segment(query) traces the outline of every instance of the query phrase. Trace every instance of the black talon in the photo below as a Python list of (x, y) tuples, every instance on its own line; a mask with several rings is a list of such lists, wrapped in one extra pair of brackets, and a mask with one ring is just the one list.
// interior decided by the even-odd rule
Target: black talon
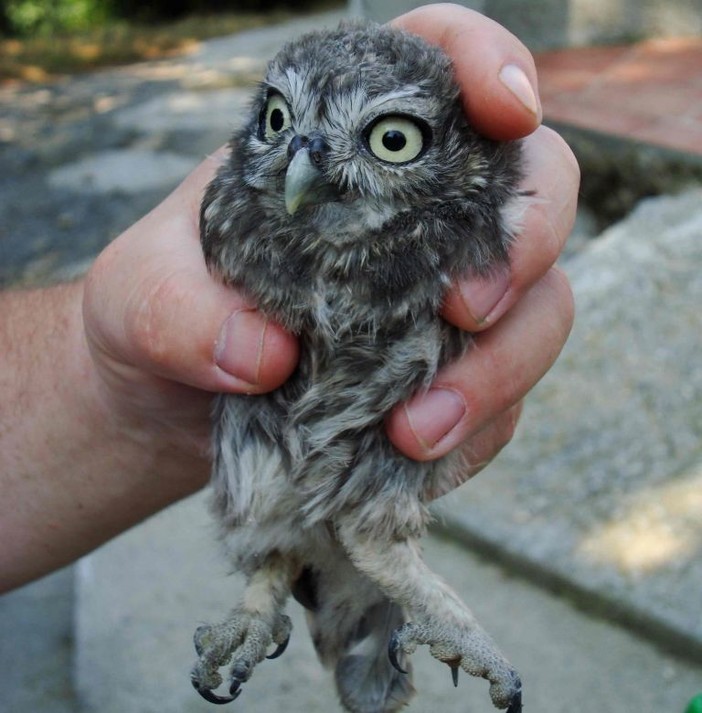
[(458, 687), (459, 673), (459, 666), (450, 666), (451, 670), (452, 679), (454, 687)]
[(404, 670), (400, 665), (398, 661), (397, 654), (399, 647), (399, 640), (396, 632), (394, 632), (389, 642), (388, 649), (388, 656), (391, 663), (394, 668), (398, 671), (403, 674), (408, 674), (408, 671)]
[(508, 709), (507, 709), (506, 713), (522, 713), (523, 709), (521, 692), (518, 692), (512, 700)]
[(516, 684), (517, 690), (511, 701), (506, 713), (522, 713), (523, 708), (522, 701), (522, 695), (521, 682), (517, 676)]
[(230, 687), (229, 692), (232, 697), (230, 700), (236, 699), (242, 692), (240, 687), (242, 682), (236, 679), (232, 679)]
[(211, 703), (219, 705), (230, 703), (237, 698), (241, 691), (239, 691), (234, 695), (230, 697), (223, 697), (214, 693), (209, 689), (201, 688), (199, 684), (195, 680), (191, 680), (191, 682), (196, 691), (206, 700)]
[(271, 654), (266, 657), (268, 659), (275, 659), (282, 655), (285, 651), (289, 643), (290, 639), (290, 635), (288, 635), (284, 642), (278, 645), (275, 651)]

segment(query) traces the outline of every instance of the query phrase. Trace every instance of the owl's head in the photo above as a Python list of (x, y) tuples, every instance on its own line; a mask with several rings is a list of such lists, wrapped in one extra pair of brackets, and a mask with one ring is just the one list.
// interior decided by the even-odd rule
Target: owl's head
[(477, 194), (493, 182), (499, 145), (478, 136), (466, 122), (449, 59), (441, 50), (402, 30), (370, 24), (343, 24), (336, 32), (312, 33), (286, 46), (272, 61), (256, 98), (250, 121), (239, 136), (237, 149), (245, 168), (243, 178), (269, 212), (279, 213), (281, 220), (294, 220), (301, 211), (332, 214), (343, 220), (344, 213), (361, 217), (366, 227), (408, 208)]

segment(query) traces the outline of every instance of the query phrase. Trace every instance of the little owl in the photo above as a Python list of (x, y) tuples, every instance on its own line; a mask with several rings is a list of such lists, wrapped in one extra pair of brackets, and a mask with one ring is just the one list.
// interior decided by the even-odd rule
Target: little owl
[[(292, 629), (283, 609), (290, 594), (306, 608), (312, 639), (321, 661), (333, 669), (341, 703), (350, 713), (391, 713), (403, 707), (413, 694), (408, 656), (422, 643), (457, 676), (459, 670), (489, 679), (492, 703), (513, 713), (522, 711), (520, 678), (460, 599), (423, 561), (418, 542), (429, 522), (428, 501), (464, 481), (465, 466), (457, 453), (422, 463), (403, 456), (385, 436), (384, 420), (394, 405), (429, 387), (441, 366), (463, 354), (471, 337), (438, 317), (446, 287), (459, 275), (485, 276), (505, 266), (522, 197), (519, 143), (491, 141), (477, 134), (465, 117), (449, 59), (437, 48), (401, 30), (369, 24), (344, 24), (336, 30), (309, 34), (287, 46), (271, 61), (246, 125), (232, 138), (230, 155), (205, 193), (201, 214), (202, 247), (211, 272), (244, 293), (263, 313), (299, 337), (301, 360), (291, 379), (267, 395), (221, 395), (215, 400), (213, 504), (227, 553), (248, 582), (242, 599), (222, 624), (200, 626), (194, 637), (199, 658), (191, 674), (194, 687), (209, 701), (223, 704), (237, 697), (259, 661), (281, 655)], [(229, 696), (215, 693), (229, 664)]]

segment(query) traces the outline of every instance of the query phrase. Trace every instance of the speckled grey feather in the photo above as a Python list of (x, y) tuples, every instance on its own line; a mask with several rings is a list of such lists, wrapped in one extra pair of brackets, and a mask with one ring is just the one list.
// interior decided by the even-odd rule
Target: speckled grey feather
[[(226, 283), (242, 290), (264, 313), (299, 336), (301, 349), (299, 368), (281, 388), (265, 396), (218, 396), (215, 408), (213, 501), (225, 546), (234, 564), (250, 578), (246, 596), (225, 623), (199, 630), (194, 685), (207, 699), (222, 703), (236, 696), (271, 643), (281, 644), (289, 629), (281, 610), (290, 591), (307, 607), (311, 633), (322, 662), (334, 668), (342, 705), (353, 713), (390, 713), (404, 706), (412, 695), (407, 656), (418, 643), (427, 643), (439, 659), (489, 679), (494, 703), (515, 713), (521, 709), (519, 679), (463, 604), (423, 563), (417, 542), (428, 522), (427, 497), (460, 481), (461, 460), (456, 454), (424, 464), (404, 457), (387, 441), (383, 420), (394, 405), (430, 385), (440, 367), (464, 352), (470, 337), (441, 320), (438, 313), (448, 283), (466, 272), (484, 275), (506, 263), (512, 228), (507, 219), (519, 202), (520, 145), (494, 142), (479, 136), (467, 123), (447, 56), (406, 32), (372, 25), (344, 24), (336, 31), (309, 34), (284, 48), (270, 64), (245, 127), (231, 141), (231, 156), (207, 190), (201, 212), (202, 245), (209, 269)], [(211, 692), (222, 680), (217, 670), (233, 658), (231, 697)], [(302, 180), (309, 195), (292, 209), (290, 195)], [(401, 142), (413, 135), (421, 148), (414, 153)], [(381, 125), (382, 133), (383, 150), (371, 131)]]

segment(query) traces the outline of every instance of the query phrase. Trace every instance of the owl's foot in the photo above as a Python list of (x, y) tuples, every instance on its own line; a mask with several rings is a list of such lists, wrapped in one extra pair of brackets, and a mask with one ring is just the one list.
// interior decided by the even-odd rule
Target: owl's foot
[[(199, 658), (191, 673), (191, 681), (193, 686), (203, 698), (212, 703), (223, 704), (233, 701), (241, 692), (240, 686), (249, 679), (256, 665), (265, 658), (275, 658), (283, 653), (289, 640), (292, 625), (288, 616), (281, 614), (276, 615), (272, 624), (261, 616), (241, 608), (234, 611), (230, 618), (217, 625), (205, 625), (198, 627), (193, 638)], [(218, 670), (231, 662), (229, 696), (222, 696), (214, 692), (224, 681)], [(278, 646), (270, 655), (266, 655), (273, 644)]]
[(413, 653), (418, 645), (425, 644), (429, 645), (431, 655), (450, 666), (454, 685), (457, 685), (459, 668), (471, 675), (486, 678), (490, 683), (490, 695), (496, 708), (506, 708), (508, 713), (522, 713), (522, 695), (521, 682), (517, 673), (504, 658), (487, 634), (478, 627), (464, 628), (435, 621), (428, 620), (422, 623), (407, 623), (395, 630), (389, 643), (389, 658), (395, 668), (404, 673), (398, 662), (398, 654), (402, 652), (408, 655)]

